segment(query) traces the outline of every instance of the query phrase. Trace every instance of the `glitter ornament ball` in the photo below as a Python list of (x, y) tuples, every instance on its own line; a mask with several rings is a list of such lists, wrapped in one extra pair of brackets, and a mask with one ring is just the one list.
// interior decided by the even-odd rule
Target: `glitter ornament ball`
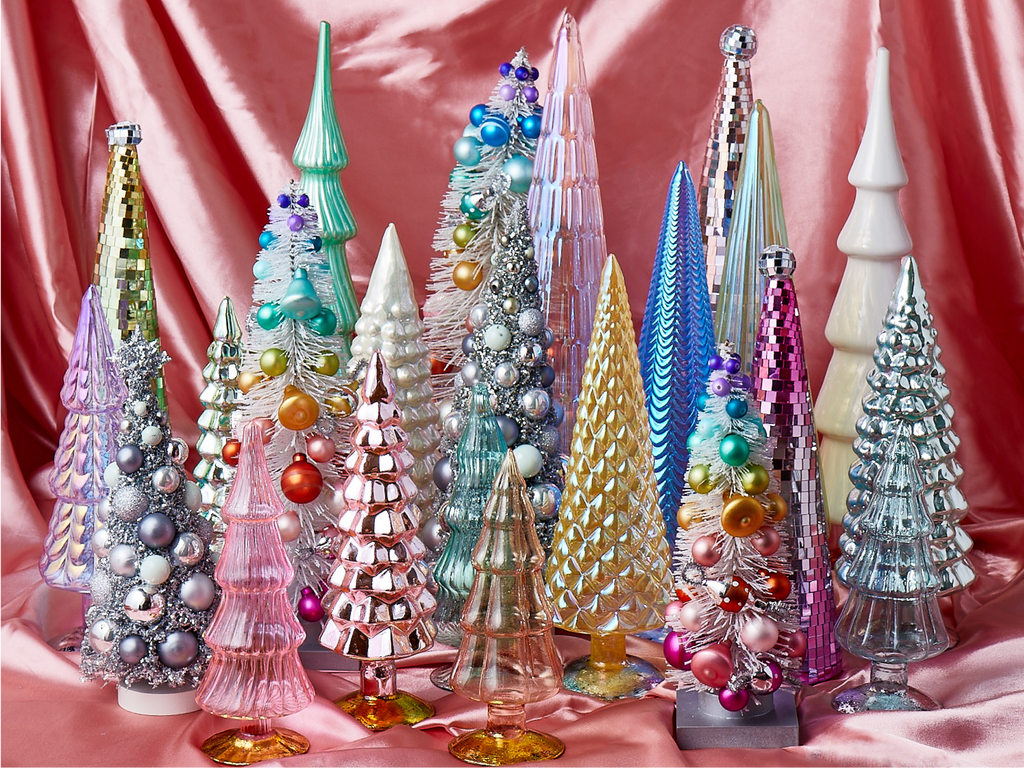
[(160, 660), (164, 665), (173, 669), (180, 669), (186, 667), (194, 661), (198, 653), (198, 640), (193, 633), (185, 631), (177, 631), (169, 634), (164, 641), (158, 644), (157, 651)]
[(318, 469), (308, 461), (304, 453), (295, 453), (292, 462), (282, 473), (281, 480), (281, 488), (286, 498), (295, 503), (302, 504), (311, 502), (319, 496), (323, 486), (322, 476)]
[(719, 449), (719, 454), (722, 460), (727, 464), (734, 467), (743, 466), (747, 461), (750, 455), (750, 446), (746, 439), (740, 435), (736, 434), (729, 434), (722, 439)]
[(139, 585), (131, 589), (125, 597), (123, 609), (127, 617), (133, 621), (144, 624), (149, 624), (155, 622), (162, 616), (166, 606), (166, 598), (159, 592), (151, 593)]
[(158, 511), (147, 515), (140, 520), (138, 532), (140, 539), (146, 546), (154, 548), (165, 547), (173, 541), (176, 535), (176, 530), (174, 524), (168, 516)]
[(778, 625), (768, 617), (755, 615), (748, 618), (740, 631), (740, 640), (746, 647), (755, 653), (762, 653), (771, 650), (778, 640)]
[(184, 604), (192, 610), (204, 611), (211, 607), (216, 597), (216, 585), (210, 577), (202, 573), (195, 573), (180, 586), (179, 596)]
[(298, 613), (301, 618), (308, 622), (317, 622), (324, 618), (325, 613), (321, 604), (321, 598), (316, 594), (312, 588), (307, 586), (302, 588), (300, 597), (298, 603)]
[(737, 712), (745, 708), (749, 701), (749, 692), (745, 689), (733, 690), (727, 687), (720, 689), (718, 696), (721, 706), (728, 711)]
[(149, 509), (149, 499), (141, 490), (133, 486), (125, 486), (115, 491), (110, 498), (110, 511), (118, 518), (127, 522), (138, 520)]
[(534, 336), (539, 335), (544, 328), (544, 319), (541, 311), (534, 308), (530, 308), (521, 312), (518, 317), (518, 324), (520, 331), (527, 335)]
[(112, 548), (108, 554), (108, 560), (111, 571), (116, 575), (125, 576), (135, 575), (138, 561), (135, 549), (125, 544), (119, 544)]
[(119, 449), (116, 455), (116, 465), (120, 471), (129, 474), (135, 472), (142, 466), (143, 460), (143, 456), (141, 451), (137, 446), (131, 445), (125, 445)]
[(534, 477), (539, 473), (543, 466), (543, 458), (539, 450), (535, 447), (527, 444), (517, 446), (513, 451), (516, 460), (520, 471), (524, 478)]
[(187, 567), (191, 567), (199, 564), (205, 552), (205, 546), (202, 540), (195, 532), (182, 532), (174, 541), (171, 547), (171, 555), (175, 563)]
[(142, 637), (138, 635), (130, 635), (121, 640), (118, 647), (118, 654), (126, 664), (133, 665), (144, 659), (148, 652), (147, 645)]
[(672, 631), (667, 634), (663, 644), (664, 654), (667, 662), (675, 668), (683, 670), (688, 670), (693, 656), (689, 651), (687, 645), (686, 637), (678, 632)]

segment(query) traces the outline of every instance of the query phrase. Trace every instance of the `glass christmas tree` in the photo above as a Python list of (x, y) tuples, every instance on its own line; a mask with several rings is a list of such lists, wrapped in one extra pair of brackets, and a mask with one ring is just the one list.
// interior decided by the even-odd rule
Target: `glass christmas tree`
[(836, 612), (828, 547), (828, 522), (818, 470), (817, 445), (799, 309), (792, 278), (796, 265), (792, 252), (780, 246), (771, 246), (762, 253), (760, 268), (766, 280), (765, 293), (753, 364), (754, 390), (764, 428), (775, 442), (770, 469), (779, 482), (779, 493), (789, 509), (793, 583), (800, 628), (807, 639), (807, 649), (798, 672), (802, 681), (812, 685), (834, 677), (842, 671), (842, 655), (834, 635)]
[(202, 494), (201, 514), (213, 524), (217, 539), (214, 544), (215, 550), (219, 550), (219, 542), (224, 529), (220, 513), (235, 473), (234, 467), (223, 459), (222, 452), (232, 433), (232, 415), (242, 398), (238, 385), (241, 361), (241, 330), (230, 297), (224, 297), (220, 304), (213, 331), (213, 340), (208, 349), (208, 362), (202, 371), (206, 386), (200, 395), (204, 410), (198, 419), (199, 435), (196, 448), (201, 457), (194, 470), (194, 476)]
[(670, 621), (673, 630), (683, 636), (689, 655), (680, 671), (669, 673), (681, 688), (713, 694), (727, 711), (743, 711), (749, 706), (760, 706), (753, 695), (773, 694), (782, 683), (784, 669), (796, 666), (806, 647), (806, 638), (794, 619), (788, 534), (783, 521), (787, 512), (786, 501), (772, 489), (767, 437), (751, 394), (752, 381), (728, 342), (708, 362), (710, 372), (696, 429), (691, 437), (688, 482), (697, 495), (681, 506), (675, 557), (680, 597), (688, 598)]
[[(280, 491), (286, 513), (277, 521), (289, 549), (296, 576), (289, 593), (299, 603), (304, 588), (318, 593), (329, 572), (338, 508), (330, 492), (341, 476), (339, 447), (346, 424), (344, 418), (353, 410), (356, 396), (339, 373), (348, 343), (339, 336), (336, 314), (329, 307), (333, 281), (322, 247), (318, 218), (308, 196), (293, 182), (270, 207), (269, 222), (260, 236), (261, 251), (253, 268), (255, 280), (239, 387), (247, 397), (235, 414), (235, 423), (260, 418), (271, 438), (265, 450), (270, 474)], [(315, 599), (302, 602), (302, 618), (313, 622), (323, 617)], [(229, 443), (224, 450), (237, 453), (238, 443)]]
[(222, 589), (222, 600), (204, 636), (213, 656), (196, 697), (200, 707), (211, 714), (248, 721), (243, 726), (213, 735), (202, 744), (203, 751), (216, 762), (238, 765), (306, 753), (310, 742), (293, 731), (271, 728), (271, 719), (299, 712), (311, 703), (315, 693), (296, 652), (306, 634), (294, 616), (286, 591), (294, 573), (275, 521), (284, 511), (267, 469), (261, 424), (250, 422), (243, 426), (237, 476), (221, 514), (228, 526), (214, 578)]
[(564, 498), (547, 567), (547, 580), (553, 605), (555, 625), (568, 631), (591, 634), (591, 654), (568, 664), (564, 677), (565, 688), (608, 699), (639, 696), (663, 680), (655, 667), (625, 654), (625, 635), (661, 627), (671, 585), (669, 570), (670, 553), (658, 503), (650, 436), (633, 326), (622, 273), (615, 258), (610, 255), (604, 270), (574, 431)]
[[(105, 320), (99, 294), (95, 286), (90, 286), (83, 297), (77, 328), (60, 396), (62, 404), (68, 411), (48, 481), (55, 500), (39, 566), (44, 582), (54, 588), (88, 594), (94, 569), (93, 536), (97, 529), (97, 508), (109, 492), (102, 473), (113, 459), (116, 450), (115, 435), (126, 390), (110, 358), (113, 353), (113, 342)], [(77, 649), (83, 636), (80, 628), (58, 642), (61, 649)]]
[[(142, 140), (140, 125), (123, 121), (105, 129), (110, 151), (102, 207), (93, 280), (99, 291), (104, 312), (116, 347), (138, 328), (148, 340), (159, 341), (159, 331), (148, 239), (148, 228), (137, 146)], [(161, 371), (154, 380), (160, 408), (166, 408), (164, 379)]]
[(913, 428), (909, 437), (914, 441), (924, 482), (926, 508), (934, 524), (930, 534), (932, 557), (938, 573), (940, 595), (963, 590), (975, 581), (976, 574), (967, 554), (974, 544), (960, 523), (968, 511), (967, 502), (958, 485), (964, 471), (955, 458), (960, 439), (952, 428), (953, 411), (936, 340), (937, 336), (915, 257), (906, 256), (876, 345), (875, 366), (867, 376), (869, 390), (863, 401), (863, 416), (857, 421), (858, 437), (853, 446), (857, 457), (849, 472), (854, 487), (848, 496), (843, 535), (840, 540), (842, 555), (836, 567), (837, 577), (851, 587), (850, 575), (861, 538), (861, 521), (871, 499), (874, 482), (884, 457), (885, 444), (901, 422), (909, 422)]
[(685, 164), (681, 162), (675, 172), (669, 190), (638, 349), (650, 426), (659, 501), (669, 542), (674, 542), (677, 528), (676, 514), (685, 491), (685, 477), (688, 454), (686, 441), (697, 419), (696, 397), (702, 392), (707, 375), (706, 362), (713, 351), (714, 339), (704, 263), (704, 251), (693, 183)]
[(553, 59), (529, 197), (530, 228), (534, 235), (545, 321), (553, 333), (554, 341), (550, 353), (556, 374), (556, 389), (565, 406), (565, 418), (560, 427), (563, 445), (571, 438), (597, 301), (601, 271), (607, 256), (594, 134), (594, 122), (577, 22), (566, 12), (555, 43)]
[(426, 588), (428, 573), (423, 561), (424, 547), (417, 534), (419, 522), (413, 501), (417, 488), (407, 472), (415, 461), (406, 449), (407, 438), (400, 426), (401, 412), (395, 401), (395, 387), (380, 351), (372, 353), (361, 388), (361, 402), (356, 415), (357, 426), (350, 439), (353, 449), (345, 465), (349, 473), (343, 491), (346, 505), (337, 522), (342, 539), (323, 604), (329, 616), (319, 640), (324, 647), (360, 661), (361, 689), (337, 702), (340, 707), (374, 732), (401, 724), (412, 725), (434, 714), (434, 706), (396, 688), (395, 661), (432, 647), (436, 631), (432, 619), (436, 601)]
[(924, 486), (910, 424), (901, 422), (882, 454), (882, 464), (861, 523), (862, 539), (848, 574), (851, 590), (836, 626), (836, 634), (842, 646), (855, 655), (871, 660), (871, 683), (838, 693), (832, 703), (839, 712), (849, 713), (873, 710), (935, 710), (941, 706), (923, 693), (907, 686), (907, 663), (937, 656), (948, 647), (949, 640), (938, 605), (939, 579), (932, 559), (929, 534), (933, 525), (926, 508)]
[(330, 24), (320, 21), (318, 52), (313, 87), (308, 113), (292, 157), (294, 165), (302, 171), (300, 185), (317, 212), (322, 240), (322, 253), (329, 266), (337, 315), (337, 334), (342, 355), (347, 358), (347, 345), (358, 316), (358, 306), (345, 250), (346, 242), (357, 235), (357, 226), (340, 182), (340, 172), (347, 167), (349, 158), (336, 112), (331, 76)]
[(427, 328), (426, 339), (437, 366), (433, 388), (443, 397), (451, 393), (456, 372), (467, 358), (461, 344), (464, 322), (472, 309), (482, 303), (489, 285), (493, 256), (499, 251), (507, 217), (527, 198), (542, 113), (536, 82), (539, 72), (531, 66), (525, 49), (520, 49), (514, 57), (498, 67), (500, 76), (487, 104), (476, 104), (469, 112), (469, 123), (453, 147), (457, 164), (450, 177), (449, 188), (442, 202), (441, 220), (434, 238), (434, 249), (439, 253), (432, 261), (424, 317)]
[[(555, 374), (547, 350), (552, 346), (552, 332), (545, 326), (534, 251), (524, 205), (520, 202), (502, 224), (485, 303), (471, 312), (468, 324), (473, 331), (462, 339), (468, 358), (462, 367), (452, 407), (443, 420), (442, 453), (450, 458), (468, 409), (472, 384), (479, 382), (487, 384), (506, 445), (515, 452), (521, 473), (526, 477), (536, 515), (536, 523), (541, 543), (549, 548), (564, 482), (558, 428), (565, 412), (553, 393)], [(437, 474), (446, 501), (450, 463), (442, 457)]]
[(746, 138), (747, 126), (753, 104), (750, 73), (751, 61), (757, 50), (757, 40), (753, 29), (742, 25), (731, 25), (722, 32), (719, 45), (724, 61), (700, 182), (698, 198), (699, 216), (702, 223), (707, 278), (712, 314), (717, 310), (725, 261), (727, 240), (731, 227), (736, 187)]
[(395, 226), (391, 224), (385, 232), (361, 307), (361, 315), (355, 326), (356, 334), (351, 347), (350, 376), (359, 377), (373, 351), (380, 350), (396, 384), (396, 400), (402, 412), (402, 428), (408, 436), (408, 449), (415, 461), (408, 472), (418, 488), (414, 502), (421, 522), (420, 536), (435, 560), (441, 543), (440, 526), (434, 513), (436, 487), (433, 480), (433, 471), (440, 442), (438, 406), (433, 402), (430, 354), (423, 340), (424, 325), (419, 313), (413, 284)]
[(752, 360), (764, 289), (764, 279), (758, 268), (761, 252), (769, 245), (787, 246), (788, 242), (769, 114), (759, 99), (755, 104), (750, 119), (734, 197), (732, 216), (722, 271), (719, 301), (715, 313), (715, 333), (719, 342), (731, 341), (742, 361)]
[(821, 434), (819, 463), (832, 523), (841, 523), (845, 501), (852, 487), (847, 471), (856, 459), (853, 448), (862, 400), (868, 394), (867, 375), (871, 369), (875, 340), (898, 276), (901, 257), (911, 252), (912, 242), (899, 208), (899, 190), (909, 183), (896, 139), (890, 100), (888, 50), (879, 47), (876, 60), (875, 79), (863, 137), (847, 179), (857, 189), (854, 205), (837, 241), (838, 248), (849, 258), (824, 331), (834, 350), (815, 404), (815, 422)]
[(198, 514), (202, 498), (196, 484), (187, 481), (183, 466), (189, 452), (184, 441), (172, 437), (165, 412), (158, 405), (153, 382), (167, 358), (156, 341), (148, 342), (138, 330), (116, 351), (115, 360), (128, 389), (117, 437), (117, 460), (103, 471), (110, 490), (104, 527), (94, 539), (94, 550), (98, 558), (91, 586), (92, 605), (87, 613), (87, 641), (82, 650), (82, 677), (119, 683), (118, 698), (121, 707), (143, 714), (178, 714), (196, 709), (194, 689), (201, 679), (211, 654), (202, 639), (219, 595), (208, 550), (213, 526)]
[(561, 740), (526, 728), (525, 705), (552, 697), (560, 690), (562, 662), (553, 638), (552, 612), (543, 583), (544, 554), (533, 525), (533, 510), (513, 453), (506, 452), (484, 512), (482, 533), (473, 553), (474, 580), (461, 620), (464, 633), (451, 677), (452, 688), (459, 694), (488, 705), (487, 726), (465, 734), (449, 742), (450, 753), (472, 764), (499, 765), (556, 758), (566, 749)]

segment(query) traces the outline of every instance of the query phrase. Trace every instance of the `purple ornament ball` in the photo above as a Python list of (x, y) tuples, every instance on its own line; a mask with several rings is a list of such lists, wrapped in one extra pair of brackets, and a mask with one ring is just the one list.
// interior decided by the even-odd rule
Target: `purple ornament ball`
[(303, 217), (297, 214), (292, 214), (287, 221), (288, 226), (291, 231), (299, 231), (303, 228), (305, 221), (304, 223)]
[(717, 355), (712, 355), (708, 361), (708, 365), (711, 370), (721, 370), (723, 365), (723, 360), (721, 356)]
[(528, 103), (535, 103), (539, 97), (539, 92), (535, 87), (527, 86), (523, 88), (522, 92), (525, 99)]
[(727, 373), (732, 374), (739, 373), (741, 366), (739, 359), (734, 357), (732, 357), (724, 362), (724, 368)]
[(719, 690), (719, 701), (723, 708), (729, 711), (737, 712), (746, 707), (749, 700), (749, 692), (745, 689), (734, 691), (726, 687)]
[(712, 381), (710, 386), (712, 393), (719, 397), (725, 397), (729, 395), (733, 388), (725, 377), (720, 377), (713, 380)]
[(515, 99), (517, 94), (517, 89), (513, 86), (509, 84), (505, 84), (500, 87), (499, 92), (499, 96), (506, 101), (511, 101)]
[(688, 645), (686, 637), (680, 633), (673, 631), (668, 633), (664, 642), (664, 654), (668, 663), (674, 667), (683, 670), (689, 670), (692, 657), (692, 653), (688, 650)]
[(749, 390), (752, 385), (751, 377), (745, 374), (740, 374), (736, 379), (735, 383), (735, 387), (741, 390)]

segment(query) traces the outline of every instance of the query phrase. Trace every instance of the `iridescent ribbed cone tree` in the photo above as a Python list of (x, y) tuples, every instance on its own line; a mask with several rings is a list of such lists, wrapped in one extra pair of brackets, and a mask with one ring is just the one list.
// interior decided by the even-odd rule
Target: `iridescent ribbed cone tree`
[(232, 433), (232, 415), (243, 397), (237, 383), (241, 367), (241, 329), (230, 298), (225, 296), (219, 307), (213, 331), (213, 340), (208, 349), (208, 362), (202, 371), (206, 385), (199, 398), (205, 409), (198, 419), (199, 435), (196, 448), (201, 457), (193, 473), (202, 493), (203, 500), (201, 514), (213, 523), (218, 540), (223, 532), (220, 510), (226, 499), (236, 469), (224, 460), (222, 452)]
[(723, 343), (707, 362), (710, 370), (699, 418), (691, 440), (688, 481), (695, 494), (680, 508), (680, 527), (675, 552), (678, 593), (685, 602), (668, 622), (688, 652), (670, 661), (681, 670), (669, 672), (681, 688), (715, 695), (721, 707), (729, 711), (756, 710), (762, 706), (755, 696), (774, 694), (783, 681), (784, 669), (797, 667), (807, 643), (795, 620), (787, 526), (783, 522), (788, 510), (784, 499), (772, 490), (768, 441), (751, 392), (752, 382), (730, 343)]
[(925, 505), (925, 488), (909, 421), (899, 424), (881, 452), (881, 466), (861, 524), (862, 540), (848, 574), (851, 590), (836, 626), (836, 636), (847, 651), (871, 661), (871, 682), (836, 694), (832, 706), (843, 713), (898, 710), (911, 711), (940, 709), (940, 705), (925, 694), (907, 686), (907, 663), (933, 658), (948, 648), (949, 639), (938, 604), (939, 581), (931, 555), (930, 535), (933, 525)]
[(638, 348), (650, 425), (659, 500), (669, 542), (674, 542), (677, 528), (676, 514), (686, 489), (687, 439), (697, 419), (696, 399), (702, 393), (707, 376), (707, 361), (714, 349), (712, 318), (706, 285), (704, 251), (693, 183), (685, 164), (680, 162), (670, 184)]
[(914, 256), (906, 256), (876, 345), (875, 366), (868, 375), (869, 391), (862, 402), (863, 414), (856, 424), (859, 435), (854, 444), (857, 459), (849, 470), (854, 487), (847, 498), (847, 511), (840, 543), (842, 554), (835, 571), (842, 582), (851, 586), (850, 573), (860, 544), (862, 519), (869, 504), (886, 446), (900, 422), (908, 422), (913, 428), (909, 434), (916, 447), (920, 470), (923, 475), (926, 508), (934, 525), (930, 535), (932, 556), (938, 574), (940, 595), (956, 592), (970, 586), (977, 576), (967, 555), (974, 543), (960, 524), (968, 510), (967, 502), (958, 485), (964, 471), (955, 458), (960, 439), (952, 428), (953, 411), (936, 340), (937, 335)]
[(867, 375), (871, 369), (876, 337), (882, 324), (898, 276), (901, 257), (909, 253), (913, 244), (899, 209), (899, 191), (908, 181), (895, 135), (889, 89), (889, 51), (880, 47), (877, 54), (874, 86), (862, 141), (848, 176), (849, 183), (857, 188), (854, 204), (836, 244), (849, 258), (824, 332), (834, 350), (815, 404), (815, 421), (821, 435), (819, 463), (832, 523), (839, 523), (843, 518), (844, 502), (852, 487), (847, 471), (856, 458), (853, 447), (862, 400), (868, 393)]
[(457, 164), (450, 175), (449, 188), (443, 199), (440, 222), (432, 245), (438, 253), (432, 261), (424, 318), (427, 328), (426, 339), (435, 360), (434, 390), (443, 398), (450, 394), (466, 354), (461, 345), (466, 317), (483, 302), (490, 282), (493, 256), (500, 250), (507, 219), (527, 197), (541, 122), (541, 109), (536, 82), (539, 74), (523, 48), (499, 67), (499, 78), (487, 103), (474, 105), (469, 112), (469, 121), (453, 148)]
[(316, 69), (308, 113), (292, 156), (293, 164), (301, 170), (301, 186), (318, 213), (323, 241), (322, 251), (328, 262), (332, 279), (338, 326), (337, 334), (343, 345), (343, 352), (347, 357), (347, 346), (359, 311), (345, 250), (346, 242), (357, 235), (357, 226), (341, 185), (340, 172), (347, 167), (349, 158), (336, 112), (331, 76), (330, 24), (321, 20)]
[[(120, 409), (127, 392), (111, 358), (114, 345), (104, 317), (97, 288), (90, 286), (83, 297), (77, 328), (60, 396), (62, 404), (68, 411), (55, 455), (48, 485), (56, 497), (39, 567), (44, 582), (55, 588), (88, 594), (94, 569), (93, 535), (97, 527), (97, 509), (109, 492), (102, 473), (116, 454), (115, 434), (121, 418)], [(80, 628), (59, 642), (62, 648), (77, 648), (82, 639)]]
[(456, 693), (488, 705), (487, 726), (451, 740), (448, 750), (458, 758), (473, 764), (501, 765), (559, 757), (566, 747), (559, 739), (526, 728), (525, 705), (555, 696), (561, 687), (562, 660), (554, 643), (552, 613), (543, 582), (544, 554), (533, 523), (533, 512), (526, 486), (512, 451), (506, 452), (483, 515), (483, 528), (471, 560), (476, 575), (461, 618), (464, 633), (450, 681)]
[(323, 646), (360, 662), (361, 689), (337, 702), (340, 707), (374, 732), (401, 724), (412, 725), (434, 714), (434, 706), (396, 688), (395, 661), (431, 648), (436, 632), (432, 619), (436, 601), (426, 588), (428, 578), (423, 545), (417, 535), (419, 522), (414, 500), (417, 487), (407, 472), (415, 460), (406, 449), (407, 438), (400, 425), (402, 414), (396, 403), (395, 387), (380, 351), (372, 353), (361, 388), (351, 452), (345, 464), (349, 474), (344, 486), (345, 507), (337, 521), (342, 541), (323, 602), (328, 617), (319, 641)]
[(247, 422), (242, 429), (238, 471), (221, 514), (228, 527), (214, 577), (222, 590), (222, 600), (204, 636), (213, 655), (196, 697), (200, 707), (214, 715), (246, 721), (241, 727), (220, 732), (205, 740), (201, 748), (213, 760), (233, 766), (306, 753), (310, 742), (295, 731), (271, 727), (271, 720), (304, 710), (314, 699), (314, 691), (296, 651), (306, 635), (293, 613), (286, 589), (295, 575), (276, 523), (284, 511), (268, 471), (263, 446), (264, 431), (259, 422)]
[(595, 143), (593, 111), (587, 86), (582, 47), (576, 20), (567, 12), (557, 35), (528, 202), (546, 323), (555, 337), (550, 352), (556, 375), (555, 389), (565, 406), (565, 418), (560, 428), (563, 446), (569, 446), (593, 324), (602, 270), (607, 255)]
[(149, 342), (137, 329), (118, 349), (113, 358), (128, 390), (117, 435), (116, 461), (103, 471), (111, 494), (103, 506), (104, 526), (93, 539), (97, 562), (91, 585), (92, 606), (87, 610), (88, 633), (82, 651), (82, 677), (118, 683), (118, 703), (125, 709), (142, 714), (179, 714), (197, 709), (194, 692), (204, 673), (211, 653), (202, 640), (218, 598), (209, 549), (213, 526), (198, 513), (202, 498), (197, 485), (186, 480), (184, 467), (189, 449), (183, 440), (172, 437), (165, 412), (159, 407), (153, 383), (167, 358), (156, 341)]
[(751, 28), (741, 25), (732, 25), (723, 31), (719, 43), (724, 62), (702, 171), (698, 196), (699, 213), (703, 228), (704, 249), (706, 256), (706, 274), (713, 316), (717, 309), (725, 260), (727, 239), (731, 225), (737, 180), (746, 138), (747, 125), (753, 105), (750, 71), (751, 61), (757, 50), (756, 35)]
[[(93, 283), (97, 286), (108, 325), (116, 347), (138, 328), (149, 341), (160, 340), (153, 277), (150, 258), (145, 203), (137, 146), (142, 140), (140, 125), (124, 122), (110, 126), (105, 130), (110, 151), (99, 228)], [(154, 380), (160, 408), (167, 408), (163, 372)]]
[(423, 340), (424, 324), (420, 316), (413, 284), (395, 226), (391, 223), (384, 234), (361, 307), (361, 315), (355, 326), (356, 335), (351, 346), (350, 375), (361, 377), (371, 353), (380, 349), (396, 384), (396, 400), (402, 412), (402, 428), (408, 436), (408, 449), (415, 461), (408, 472), (418, 488), (414, 503), (418, 510), (421, 537), (435, 560), (441, 540), (440, 526), (434, 514), (435, 485), (432, 476), (440, 442), (438, 406), (433, 401), (430, 354)]
[(649, 427), (631, 315), (622, 272), (614, 256), (609, 256), (604, 270), (574, 431), (565, 491), (546, 572), (554, 612), (554, 624), (568, 631), (591, 634), (591, 654), (567, 665), (563, 683), (568, 689), (607, 699), (641, 696), (664, 679), (655, 667), (625, 653), (625, 635), (660, 628), (671, 587), (670, 552), (658, 503)]
[(771, 460), (771, 470), (779, 482), (779, 493), (789, 508), (790, 545), (794, 595), (796, 599), (799, 625), (807, 639), (807, 649), (798, 672), (802, 681), (812, 685), (834, 677), (842, 671), (842, 654), (834, 635), (836, 615), (828, 547), (828, 521), (818, 470), (817, 445), (799, 309), (792, 278), (796, 265), (792, 252), (780, 246), (771, 246), (762, 253), (760, 268), (766, 280), (764, 300), (753, 365), (754, 390), (764, 428), (775, 444)]
[(721, 289), (715, 317), (715, 331), (718, 342), (732, 341), (736, 352), (745, 363), (752, 359), (761, 309), (764, 281), (758, 267), (761, 252), (769, 245), (787, 246), (788, 242), (769, 114), (759, 99), (755, 104), (750, 119), (734, 197), (734, 204), (721, 280)]

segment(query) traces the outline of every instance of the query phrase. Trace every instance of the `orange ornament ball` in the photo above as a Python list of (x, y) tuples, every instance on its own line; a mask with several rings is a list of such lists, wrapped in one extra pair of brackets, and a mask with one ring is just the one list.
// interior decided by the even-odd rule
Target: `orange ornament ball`
[(264, 378), (262, 374), (251, 372), (241, 372), (237, 379), (237, 384), (239, 389), (243, 394), (247, 394), (251, 389), (261, 382)]
[(788, 506), (785, 500), (778, 493), (769, 493), (765, 495), (767, 500), (766, 509), (767, 517), (774, 522), (778, 522), (784, 519), (788, 511)]
[(239, 440), (232, 438), (227, 440), (222, 448), (221, 457), (225, 464), (233, 467), (238, 465), (240, 452), (241, 448), (241, 444)]
[(775, 600), (784, 600), (790, 595), (792, 587), (790, 578), (784, 574), (762, 570), (758, 573), (766, 579), (765, 595)]
[(305, 504), (313, 501), (319, 496), (323, 486), (323, 479), (319, 470), (307, 460), (306, 454), (296, 453), (293, 457), (292, 463), (283, 471), (281, 479), (281, 487), (286, 498), (297, 504)]
[(725, 500), (721, 517), (722, 528), (729, 535), (738, 538), (743, 538), (751, 535), (761, 527), (764, 521), (764, 509), (760, 503), (752, 497), (737, 494), (729, 497)]
[(483, 276), (482, 266), (478, 263), (466, 261), (461, 261), (454, 267), (453, 274), (453, 283), (460, 289), (466, 291), (471, 291), (477, 288), (481, 284)]
[(290, 430), (299, 431), (309, 428), (316, 422), (320, 414), (319, 406), (316, 400), (296, 387), (289, 385), (285, 390), (284, 396), (278, 411), (278, 419), (282, 426)]
[(693, 524), (700, 521), (697, 505), (691, 501), (684, 501), (680, 506), (677, 515), (677, 522), (680, 528), (687, 531)]

